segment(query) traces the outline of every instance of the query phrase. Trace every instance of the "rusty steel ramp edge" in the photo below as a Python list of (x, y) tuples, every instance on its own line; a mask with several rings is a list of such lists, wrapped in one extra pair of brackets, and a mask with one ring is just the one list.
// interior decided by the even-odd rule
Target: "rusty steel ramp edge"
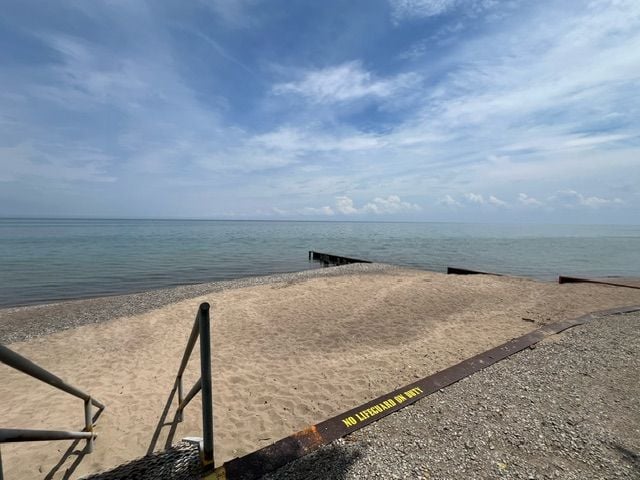
[(287, 464), (331, 442), (349, 434), (467, 377), (539, 342), (549, 336), (586, 323), (599, 316), (629, 313), (640, 310), (640, 305), (635, 305), (592, 312), (570, 320), (566, 320), (547, 325), (463, 361), (457, 364), (386, 394), (341, 414), (305, 429), (254, 452), (231, 460), (211, 471), (206, 472), (202, 478), (208, 480), (254, 480)]
[(576, 277), (566, 276), (560, 275), (558, 278), (558, 284), (571, 283), (587, 283), (600, 284), (619, 287), (636, 289), (640, 289), (640, 286), (624, 283), (612, 281), (607, 281), (600, 279), (595, 279)]

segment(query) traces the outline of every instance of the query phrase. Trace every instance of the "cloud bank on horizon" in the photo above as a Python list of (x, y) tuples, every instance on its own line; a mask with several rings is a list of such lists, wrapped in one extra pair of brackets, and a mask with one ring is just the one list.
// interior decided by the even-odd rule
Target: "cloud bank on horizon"
[(640, 223), (640, 2), (633, 0), (556, 1), (492, 0), (378, 0), (310, 2), (239, 0), (124, 2), (62, 0), (53, 4), (9, 0), (4, 4), (0, 30), (0, 215), (310, 219)]

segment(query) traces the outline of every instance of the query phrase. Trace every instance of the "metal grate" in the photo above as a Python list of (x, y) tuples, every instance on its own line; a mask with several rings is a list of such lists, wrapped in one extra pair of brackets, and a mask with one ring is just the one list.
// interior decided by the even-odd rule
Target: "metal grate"
[(84, 477), (83, 480), (184, 480), (195, 480), (201, 478), (203, 472), (199, 456), (199, 448), (197, 444), (192, 442), (183, 441), (166, 450), (153, 453), (141, 458), (119, 466), (109, 471)]

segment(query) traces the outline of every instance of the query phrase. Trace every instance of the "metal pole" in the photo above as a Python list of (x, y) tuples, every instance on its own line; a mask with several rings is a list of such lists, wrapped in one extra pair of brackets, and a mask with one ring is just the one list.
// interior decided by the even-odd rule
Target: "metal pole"
[(43, 430), (17, 429), (0, 429), (0, 443), (10, 443), (21, 442), (42, 441), (63, 440), (80, 439), (87, 439), (96, 435), (91, 432), (86, 432)]
[(2, 458), (1, 453), (1, 449), (0, 451), (0, 480), (3, 480), (4, 478), (3, 473)]
[[(85, 429), (88, 432), (93, 433), (92, 407), (91, 397), (90, 399), (85, 400), (84, 405)], [(93, 453), (93, 436), (87, 439), (86, 450), (87, 453)]]
[[(180, 406), (183, 402), (183, 390), (182, 377), (180, 374), (177, 379), (178, 401), (178, 406)], [(180, 422), (184, 421), (183, 420), (183, 413), (181, 409), (180, 408), (178, 412), (178, 416), (177, 420)]]
[(200, 347), (201, 369), (202, 403), (203, 427), (203, 460), (205, 465), (214, 462), (213, 425), (213, 403), (212, 390), (211, 367), (210, 320), (209, 313), (210, 305), (205, 302), (200, 305), (199, 315), (200, 317)]

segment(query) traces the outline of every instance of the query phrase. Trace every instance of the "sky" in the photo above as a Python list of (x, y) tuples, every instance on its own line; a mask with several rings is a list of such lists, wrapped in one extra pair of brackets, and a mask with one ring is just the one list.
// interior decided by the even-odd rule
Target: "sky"
[(640, 3), (636, 0), (555, 1), (483, 0), (207, 0), (108, 1), (60, 0), (53, 2), (3, 0), (0, 21), (0, 216), (421, 221), (578, 223), (640, 223)]

